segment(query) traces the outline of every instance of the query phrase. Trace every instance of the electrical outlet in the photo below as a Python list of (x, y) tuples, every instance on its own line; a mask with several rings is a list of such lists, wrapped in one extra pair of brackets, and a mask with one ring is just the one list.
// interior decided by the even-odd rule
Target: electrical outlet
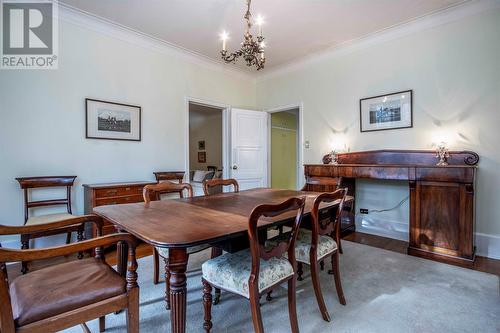
[(364, 208), (360, 208), (360, 213), (363, 214), (368, 214), (369, 212), (369, 210)]

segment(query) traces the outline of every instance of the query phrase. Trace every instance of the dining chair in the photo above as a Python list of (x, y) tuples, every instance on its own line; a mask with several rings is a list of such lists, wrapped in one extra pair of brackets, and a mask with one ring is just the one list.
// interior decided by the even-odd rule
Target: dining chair
[[(144, 201), (147, 205), (152, 201), (157, 201), (161, 199), (161, 194), (166, 192), (171, 193), (179, 193), (180, 198), (184, 198), (184, 192), (187, 191), (187, 197), (190, 198), (193, 196), (193, 190), (191, 185), (187, 183), (174, 183), (166, 181), (162, 183), (147, 185), (143, 188), (143, 195)], [(166, 309), (170, 311), (170, 281), (169, 258), (169, 251), (167, 248), (153, 247), (153, 263), (154, 267), (153, 278), (153, 284), (159, 284), (159, 256), (163, 258), (165, 266), (165, 295)], [(211, 247), (209, 244), (201, 244), (203, 245), (194, 246), (187, 249), (188, 255), (196, 253)], [(217, 252), (212, 251), (212, 258), (216, 256)], [(218, 291), (219, 298), (217, 300), (217, 302), (220, 298), (220, 291)]]
[[(259, 302), (260, 296), (266, 293), (273, 288), (288, 281), (288, 303), (291, 331), (295, 333), (299, 331), (296, 310), (296, 275), (295, 244), (305, 204), (305, 197), (289, 199), (279, 204), (266, 204), (255, 207), (251, 213), (248, 222), (248, 237), (251, 248), (234, 253), (226, 253), (216, 258), (206, 261), (202, 266), (203, 299), (204, 311), (204, 322), (203, 326), (206, 332), (210, 332), (212, 325), (211, 307), (212, 301), (212, 287), (228, 291), (249, 299), (254, 329), (258, 333), (264, 332)], [(258, 221), (262, 217), (270, 218), (286, 214), (293, 217), (290, 213), (296, 211), (293, 227), (274, 247), (268, 248), (263, 246), (265, 239), (259, 240), (259, 234), (257, 228)], [(285, 251), (289, 256), (284, 256)]]
[[(24, 225), (35, 225), (60, 221), (74, 217), (72, 214), (71, 192), (76, 176), (44, 176), (42, 177), (21, 177), (16, 179), (24, 193)], [(66, 187), (66, 196), (63, 198), (40, 200), (31, 200), (34, 190), (51, 188), (51, 189), (60, 187)], [(61, 230), (54, 230), (48, 229), (47, 231), (34, 234), (30, 234), (26, 233), (21, 236), (21, 249), (29, 249), (31, 239), (50, 236), (57, 234), (61, 234)], [(65, 211), (60, 213), (56, 213), (34, 216), (29, 213), (33, 208), (50, 207), (52, 206), (65, 206)], [(70, 244), (72, 232), (76, 232), (78, 240), (84, 240), (84, 230), (73, 226), (66, 227), (66, 244)], [(22, 262), (21, 267), (22, 274), (25, 274), (28, 270), (27, 262)]]
[[(55, 332), (80, 324), (85, 332), (90, 332), (85, 322), (98, 318), (100, 333), (105, 331), (105, 315), (114, 312), (126, 309), (127, 331), (131, 333), (139, 333), (139, 288), (137, 284), (137, 264), (135, 255), (136, 239), (130, 234), (123, 233), (109, 235), (62, 246), (38, 249), (17, 250), (0, 247), (0, 329), (2, 333)], [(0, 225), (0, 235), (17, 235), (42, 233), (60, 229), (75, 225), (95, 224), (98, 235), (102, 234), (102, 219), (96, 216), (88, 215), (50, 223), (22, 226), (8, 226)], [(69, 261), (40, 269), (17, 277), (9, 281), (6, 264), (10, 262), (42, 260), (87, 251), (95, 248), (95, 257)], [(125, 277), (121, 276), (105, 262), (102, 247), (119, 243), (128, 243), (128, 270)]]
[[(328, 192), (332, 192), (339, 189), (344, 186), (342, 177), (336, 177), (306, 176), (306, 182), (302, 190), (303, 191)], [(342, 218), (352, 219), (353, 217), (352, 210), (353, 212), (354, 197), (349, 203), (344, 205), (342, 214), (339, 220), (341, 225)], [(339, 251), (341, 255), (343, 252), (341, 238), (340, 228), (335, 240), (338, 245)], [(327, 211), (320, 213), (320, 218), (329, 218), (332, 213)], [(321, 262), (320, 265), (322, 271), (324, 267), (324, 262)]]
[[(316, 197), (314, 201), (311, 213), (311, 230), (301, 228), (298, 232), (297, 241), (295, 249), (295, 256), (298, 264), (298, 279), (302, 281), (302, 264), (310, 265), (311, 269), (311, 277), (315, 294), (320, 311), (325, 321), (330, 321), (330, 317), (324, 301), (320, 285), (319, 269), (319, 263), (329, 257), (331, 258), (332, 270), (336, 289), (339, 301), (342, 305), (346, 305), (341, 283), (339, 261), (339, 252), (337, 244), (337, 237), (340, 227), (340, 217), (347, 194), (347, 188), (343, 188), (332, 192), (323, 193)], [(337, 208), (332, 218), (320, 219), (319, 207), (323, 203), (331, 203), (338, 202)]]
[(236, 179), (211, 179), (209, 180), (205, 180), (203, 183), (203, 189), (205, 196), (207, 196), (213, 194), (211, 190), (212, 188), (217, 187), (232, 186), (233, 188), (233, 192), (235, 193), (239, 192), (239, 185)]

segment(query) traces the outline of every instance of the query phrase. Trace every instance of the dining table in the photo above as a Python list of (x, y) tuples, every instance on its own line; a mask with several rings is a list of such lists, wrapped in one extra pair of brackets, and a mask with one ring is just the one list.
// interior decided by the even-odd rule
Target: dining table
[[(303, 219), (307, 218), (311, 213), (313, 201), (321, 192), (312, 192), (263, 188), (244, 190), (244, 191), (170, 200), (154, 201), (147, 203), (137, 203), (94, 207), (94, 213), (112, 223), (118, 231), (130, 233), (142, 241), (155, 246), (169, 249), (170, 289), (170, 309), (171, 333), (184, 333), (186, 329), (186, 307), (187, 281), (186, 272), (188, 260), (187, 248), (204, 244), (219, 245), (246, 237), (248, 228), (248, 218), (255, 207), (262, 204), (276, 204), (292, 197), (306, 197)], [(282, 226), (293, 220), (295, 213), (289, 212), (280, 216), (261, 218), (258, 225), (260, 230)], [(126, 243), (120, 243), (117, 248), (118, 254), (117, 271), (125, 277), (128, 250)], [(333, 208), (339, 202), (333, 202), (320, 205), (321, 210)]]

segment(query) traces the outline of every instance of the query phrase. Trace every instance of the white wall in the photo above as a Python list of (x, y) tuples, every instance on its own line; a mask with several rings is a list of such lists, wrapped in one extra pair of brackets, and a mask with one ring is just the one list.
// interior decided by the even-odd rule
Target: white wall
[[(477, 191), (477, 217), (476, 230), (481, 241), (479, 252), (484, 255), (500, 256), (500, 224), (497, 209), (500, 205), (500, 150), (498, 146), (500, 134), (500, 9), (485, 12), (398, 38), (362, 48), (353, 48), (351, 52), (340, 52), (284, 73), (264, 77), (257, 82), (257, 104), (259, 108), (268, 109), (299, 102), (304, 104), (304, 140), (310, 140), (310, 149), (303, 150), (305, 163), (319, 163), (323, 155), (329, 151), (333, 140), (344, 142), (351, 151), (359, 151), (375, 149), (432, 149), (432, 143), (445, 138), (454, 149), (469, 149), (477, 152), (481, 157), (478, 174)], [(365, 133), (359, 132), (359, 99), (413, 88), (414, 94), (414, 128), (410, 129)], [(405, 197), (397, 184), (388, 183), (378, 201), (361, 193), (373, 193), (374, 185), (369, 182), (359, 185), (357, 207), (377, 208), (388, 208)], [(402, 206), (398, 214), (403, 222), (408, 219), (405, 213), (407, 207)], [(381, 223), (389, 215), (379, 214), (378, 218)]]
[[(77, 175), (74, 191), (74, 212), (83, 213), (83, 183), (148, 180), (154, 179), (152, 172), (159, 170), (185, 170), (185, 156), (186, 96), (208, 100), (244, 108), (255, 108), (255, 86), (252, 79), (190, 62), (180, 57), (141, 47), (61, 20), (60, 27), (59, 70), (19, 71), (0, 71), (0, 224), (19, 225), (23, 223), (23, 196), (15, 177), (42, 175)], [(85, 97), (128, 103), (142, 106), (142, 142), (127, 142), (85, 139), (85, 112), (84, 101)]]

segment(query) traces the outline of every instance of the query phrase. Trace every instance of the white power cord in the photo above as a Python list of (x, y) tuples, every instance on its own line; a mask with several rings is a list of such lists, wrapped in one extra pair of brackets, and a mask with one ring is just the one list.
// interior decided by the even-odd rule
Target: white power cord
[(380, 213), (394, 210), (400, 207), (406, 202), (409, 200), (409, 196), (408, 196), (401, 201), (395, 206), (391, 208), (387, 209), (377, 210), (370, 210), (367, 212), (372, 213)]

